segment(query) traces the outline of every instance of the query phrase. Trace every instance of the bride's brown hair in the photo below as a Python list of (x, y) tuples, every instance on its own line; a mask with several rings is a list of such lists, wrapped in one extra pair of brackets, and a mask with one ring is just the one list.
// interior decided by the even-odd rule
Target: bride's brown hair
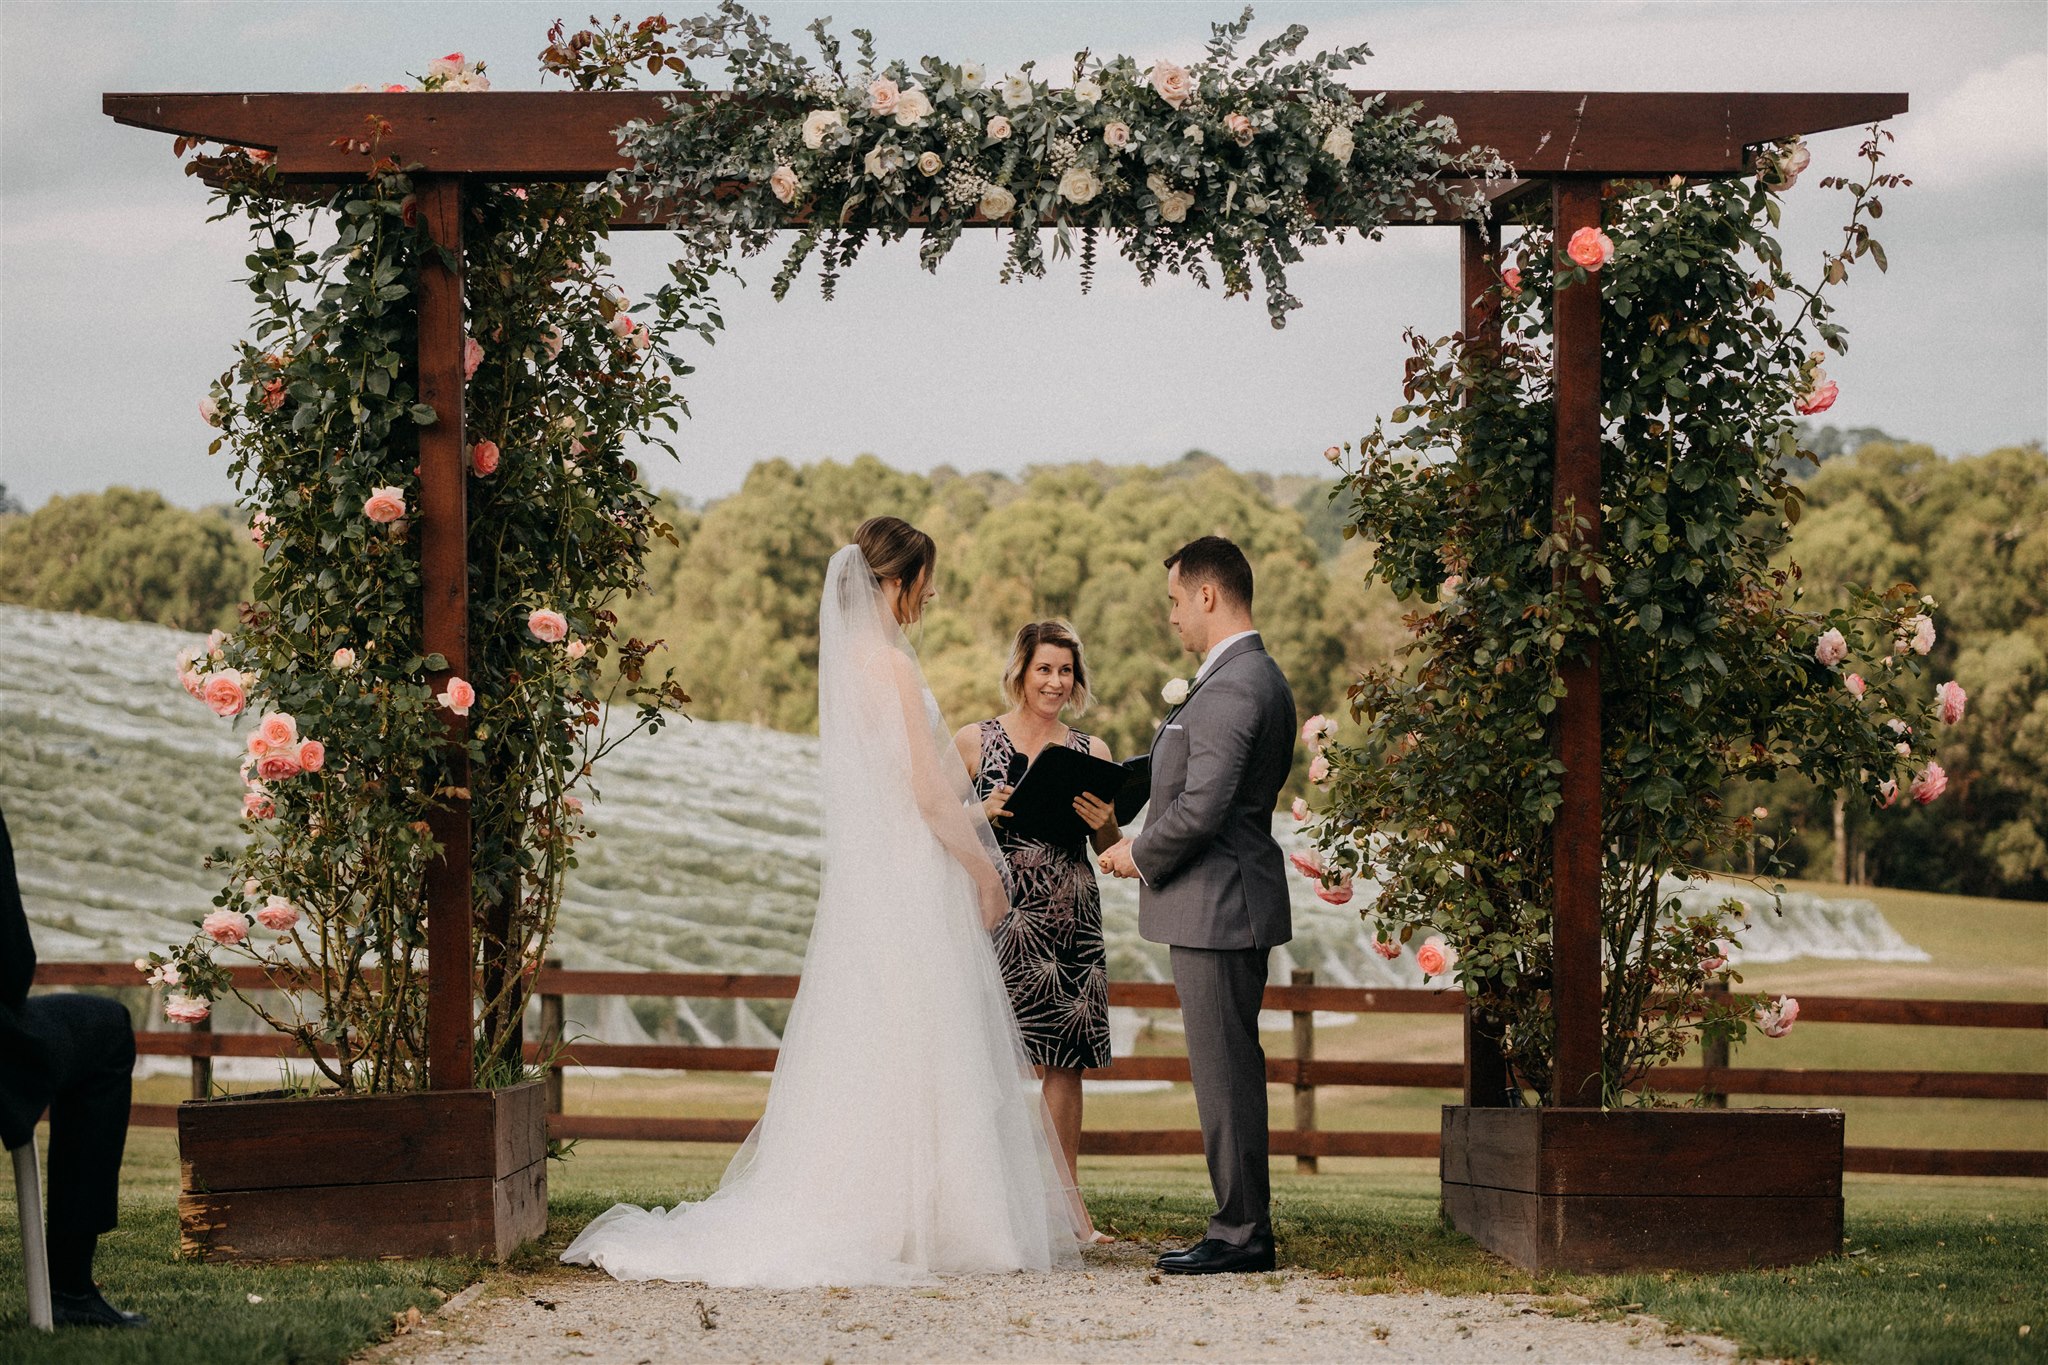
[(916, 608), (920, 605), (912, 601), (911, 594), (930, 577), (935, 564), (936, 546), (931, 536), (900, 518), (885, 515), (871, 518), (861, 524), (854, 533), (853, 541), (860, 549), (870, 569), (878, 579), (898, 579), (905, 602)]

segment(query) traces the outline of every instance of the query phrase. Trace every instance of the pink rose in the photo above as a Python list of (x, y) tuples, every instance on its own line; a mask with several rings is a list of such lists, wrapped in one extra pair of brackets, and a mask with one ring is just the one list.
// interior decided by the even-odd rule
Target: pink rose
[(1879, 783), (1877, 789), (1879, 799), (1878, 804), (1880, 809), (1887, 809), (1895, 803), (1897, 796), (1897, 785), (1895, 780), (1887, 778)]
[(1336, 729), (1335, 724), (1322, 714), (1315, 714), (1304, 723), (1301, 733), (1302, 741), (1307, 745), (1318, 750), (1334, 736)]
[(1781, 996), (1776, 1002), (1758, 1005), (1756, 1017), (1760, 1031), (1770, 1038), (1780, 1038), (1790, 1031), (1799, 1014), (1799, 1004), (1795, 997)]
[(209, 673), (203, 681), (200, 697), (217, 715), (225, 718), (239, 715), (246, 705), (246, 692), (242, 677), (238, 671), (230, 669)]
[(281, 896), (273, 895), (267, 898), (265, 905), (255, 911), (255, 919), (261, 926), (274, 931), (286, 931), (296, 925), (300, 918), (299, 913), (289, 900)]
[(1330, 775), (1330, 765), (1326, 756), (1318, 752), (1311, 761), (1308, 771), (1308, 777), (1311, 783), (1319, 787), (1326, 783)]
[(637, 326), (628, 312), (621, 308), (607, 322), (607, 328), (622, 341), (630, 339)]
[(466, 716), (476, 701), (476, 692), (472, 685), (459, 677), (451, 677), (444, 691), (436, 695), (436, 701), (458, 716)]
[(798, 187), (798, 180), (792, 167), (785, 164), (778, 164), (769, 177), (768, 184), (775, 197), (784, 204), (792, 203)]
[(887, 77), (879, 77), (868, 85), (869, 111), (878, 115), (887, 115), (893, 112), (900, 96), (900, 91), (896, 82)]
[(192, 1024), (204, 1021), (210, 1014), (210, 1003), (203, 999), (181, 994), (167, 995), (164, 1009), (165, 1017), (170, 1021)]
[(410, 93), (412, 88), (403, 83), (393, 82), (385, 85), (382, 89), (384, 93)]
[(1907, 625), (1912, 628), (1911, 647), (1914, 653), (1924, 656), (1928, 654), (1936, 640), (1936, 630), (1931, 618), (1923, 613), (1908, 619)]
[(182, 687), (192, 696), (196, 699), (201, 697), (203, 681), (200, 674), (188, 667), (179, 673), (179, 680)]
[(276, 412), (283, 406), (286, 397), (284, 381), (278, 377), (262, 382), (260, 390), (260, 402), (265, 411)]
[(319, 740), (307, 739), (300, 743), (295, 756), (300, 769), (305, 773), (319, 772), (324, 765), (324, 744)]
[(1391, 940), (1376, 939), (1372, 945), (1374, 952), (1384, 960), (1392, 960), (1398, 957), (1402, 950), (1400, 944)]
[(1305, 877), (1320, 880), (1325, 872), (1325, 866), (1318, 851), (1312, 849), (1296, 851), (1288, 855), (1289, 863)]
[(248, 935), (250, 920), (240, 912), (222, 909), (213, 912), (204, 917), (200, 926), (202, 932), (219, 944), (231, 946), (241, 943)]
[(500, 448), (494, 441), (482, 440), (472, 445), (469, 452), (471, 468), (479, 476), (488, 476), (496, 472), (499, 466), (501, 455)]
[(210, 425), (218, 426), (220, 422), (220, 409), (215, 400), (210, 396), (203, 396), (199, 403), (199, 410), (203, 420)]
[(561, 613), (550, 609), (542, 608), (531, 612), (527, 622), (529, 630), (535, 638), (548, 643), (559, 643), (566, 638), (568, 629), (567, 621)]
[(1290, 813), (1295, 822), (1303, 822), (1309, 818), (1310, 810), (1305, 800), (1301, 798), (1296, 798), (1291, 802)]
[(1753, 818), (1759, 821), (1767, 819), (1769, 815), (1768, 807), (1762, 806), (1757, 806), (1752, 813)]
[(1965, 716), (1968, 698), (1964, 688), (1952, 679), (1937, 686), (1935, 695), (1940, 717), (1944, 724), (1953, 725), (1959, 723)]
[(273, 748), (281, 748), (297, 743), (298, 733), (295, 718), (286, 713), (274, 713), (263, 717), (257, 730)]
[(574, 815), (581, 815), (584, 810), (584, 804), (580, 797), (565, 794), (562, 798), (562, 804), (565, 810)]
[(1839, 629), (1831, 628), (1819, 637), (1815, 645), (1814, 656), (1819, 663), (1827, 667), (1835, 667), (1846, 657), (1847, 649), (1845, 638)]
[(1719, 953), (1703, 958), (1699, 961), (1699, 968), (1704, 973), (1710, 974), (1719, 972), (1727, 965), (1728, 959), (1725, 953)]
[(581, 640), (568, 642), (565, 652), (570, 659), (582, 659), (587, 651), (587, 645)]
[(1937, 762), (1930, 761), (1925, 769), (1911, 784), (1911, 795), (1918, 804), (1927, 805), (1940, 797), (1946, 791), (1948, 780), (1945, 771)]
[(478, 341), (466, 335), (464, 341), (464, 357), (463, 368), (465, 381), (472, 379), (484, 355), (484, 349)]
[(1521, 291), (1521, 273), (1518, 268), (1509, 267), (1500, 272), (1504, 291), (1510, 297), (1518, 297)]
[(1613, 241), (1597, 227), (1587, 226), (1577, 230), (1569, 241), (1566, 253), (1571, 260), (1589, 271), (1597, 271), (1612, 260), (1615, 249)]
[(363, 506), (364, 515), (373, 522), (383, 524), (393, 523), (404, 517), (407, 510), (402, 490), (395, 486), (380, 486), (373, 489)]
[(1833, 380), (1825, 380), (1801, 395), (1794, 403), (1795, 412), (1801, 415), (1815, 415), (1826, 411), (1834, 405), (1839, 393), (1838, 385)]
[(1253, 126), (1250, 119), (1242, 113), (1234, 112), (1225, 116), (1224, 123), (1225, 127), (1241, 145), (1249, 145), (1253, 138)]
[(258, 759), (254, 768), (258, 779), (265, 782), (281, 781), (299, 775), (301, 770), (295, 753), (272, 752)]
[(1323, 901), (1332, 905), (1342, 905), (1347, 903), (1353, 898), (1352, 878), (1346, 877), (1334, 886), (1325, 884), (1318, 886), (1316, 894)]
[(342, 647), (335, 650), (332, 656), (331, 663), (332, 667), (338, 670), (348, 670), (355, 667), (357, 660), (356, 654), (351, 648)]
[(248, 754), (253, 758), (260, 759), (271, 752), (272, 746), (269, 740), (260, 729), (249, 734), (246, 746)]
[(268, 513), (258, 512), (253, 515), (249, 531), (249, 536), (252, 542), (260, 546), (265, 545), (271, 529), (274, 525), (274, 520)]
[(1425, 975), (1432, 976), (1443, 973), (1456, 960), (1455, 955), (1440, 936), (1431, 936), (1416, 952), (1416, 962)]
[(1148, 76), (1149, 85), (1170, 105), (1178, 110), (1194, 94), (1194, 80), (1186, 69), (1169, 61), (1160, 61), (1152, 69)]
[(1104, 142), (1109, 147), (1119, 149), (1127, 147), (1131, 140), (1131, 132), (1129, 126), (1121, 121), (1111, 121), (1105, 125), (1102, 134)]
[(1340, 464), (1343, 456), (1342, 448), (1333, 444), (1325, 449), (1324, 456), (1327, 461), (1333, 464)]
[(1007, 140), (1012, 134), (1013, 128), (1011, 121), (1005, 116), (997, 115), (990, 118), (985, 125), (985, 133), (988, 140), (992, 142)]
[(1859, 674), (1849, 673), (1845, 679), (1844, 685), (1851, 695), (1860, 700), (1866, 694), (1866, 684)]

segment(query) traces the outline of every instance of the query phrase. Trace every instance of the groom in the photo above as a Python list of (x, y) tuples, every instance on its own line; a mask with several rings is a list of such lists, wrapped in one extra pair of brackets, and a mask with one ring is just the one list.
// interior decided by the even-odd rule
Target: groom
[(1243, 551), (1227, 539), (1211, 536), (1190, 542), (1166, 560), (1170, 623), (1188, 652), (1204, 658), (1184, 699), (1166, 717), (1152, 745), (1149, 811), (1142, 834), (1111, 847), (1100, 858), (1104, 871), (1140, 879), (1140, 931), (1146, 940), (1168, 944), (1185, 1024), (1188, 1055), (1217, 1209), (1200, 1244), (1159, 1258), (1159, 1269), (1178, 1274), (1271, 1271), (1277, 1259), (1270, 1218), (1266, 1074), (1257, 1026), (1270, 949), (1292, 938), (1284, 856), (1271, 834), (1273, 815), (1294, 756), (1295, 712), (1289, 684), (1265, 649), (1252, 621), (1253, 575)]

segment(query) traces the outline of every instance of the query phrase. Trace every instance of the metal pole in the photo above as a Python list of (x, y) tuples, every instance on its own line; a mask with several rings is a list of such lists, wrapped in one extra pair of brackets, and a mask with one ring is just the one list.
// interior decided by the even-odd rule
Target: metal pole
[[(463, 194), (458, 177), (431, 174), (418, 177), (415, 190), (434, 241), (452, 255), (453, 267), (431, 258), (422, 264), (419, 289), (419, 399), (434, 408), (438, 419), (419, 434), (420, 495), (417, 518), (423, 585), (422, 651), (442, 655), (448, 666), (429, 675), (437, 692), (445, 688), (449, 676), (468, 676), (467, 532), (464, 409), (464, 303), (461, 271)], [(430, 1085), (435, 1089), (467, 1089), (473, 1085), (473, 925), (468, 760), (461, 748), (469, 728), (465, 719), (444, 711), (449, 740), (443, 794), (427, 821), (442, 851), (427, 871), (428, 943), (428, 1057)]]
[[(1600, 904), (1602, 857), (1600, 673), (1597, 645), (1588, 639), (1566, 656), (1561, 666), (1566, 692), (1557, 711), (1557, 749), (1564, 766), (1561, 805), (1553, 825), (1553, 1001), (1556, 1023), (1553, 1102), (1562, 1106), (1598, 1106), (1601, 1102), (1602, 942)], [(1556, 527), (1572, 544), (1597, 552), (1601, 528), (1601, 303), (1598, 276), (1557, 292), (1554, 314), (1555, 459), (1554, 514)], [(1554, 249), (1560, 254), (1576, 230), (1601, 223), (1601, 182), (1597, 177), (1564, 175), (1552, 183)], [(1578, 584), (1589, 606), (1599, 603), (1598, 581), (1586, 574)]]

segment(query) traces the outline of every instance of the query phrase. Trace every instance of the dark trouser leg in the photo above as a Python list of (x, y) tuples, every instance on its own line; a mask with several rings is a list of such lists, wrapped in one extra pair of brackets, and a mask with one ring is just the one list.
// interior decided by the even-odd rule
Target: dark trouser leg
[(48, 1070), (56, 1088), (50, 1106), (47, 1208), (53, 1291), (74, 1294), (91, 1289), (91, 1260), (98, 1235), (116, 1226), (120, 1173), (128, 1122), (134, 1050), (133, 1031), (126, 1009), (116, 1000), (80, 995), (31, 996), (24, 1007), (23, 1016), (38, 1035), (48, 1041)]
[(1258, 1038), (1257, 1018), (1266, 978), (1268, 949), (1209, 950), (1175, 946), (1170, 951), (1174, 979), (1181, 1000), (1190, 1065), (1207, 1161), (1218, 1206), (1206, 1236), (1236, 1246), (1271, 1237), (1268, 1153), (1268, 1117), (1264, 1054)]

